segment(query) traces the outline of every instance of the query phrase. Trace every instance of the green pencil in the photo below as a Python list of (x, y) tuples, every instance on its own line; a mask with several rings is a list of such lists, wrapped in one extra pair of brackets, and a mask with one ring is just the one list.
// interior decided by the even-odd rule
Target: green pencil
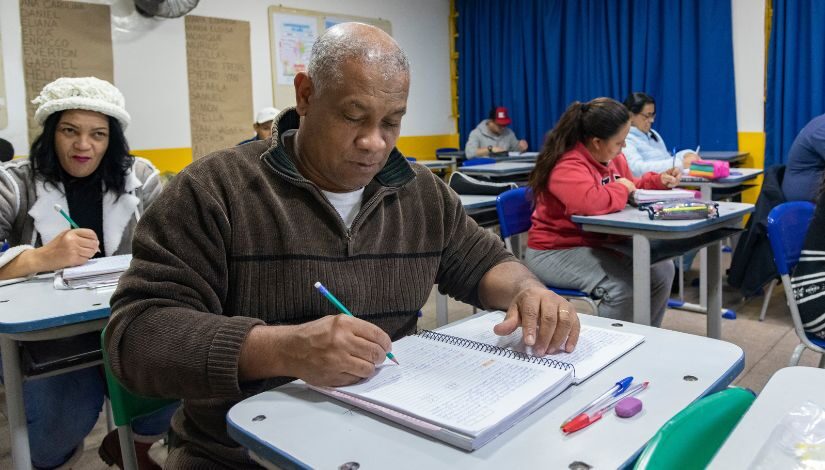
[(74, 229), (78, 229), (80, 228), (62, 208), (59, 204), (54, 204), (54, 209), (59, 213), (69, 222), (70, 226)]
[[(344, 314), (349, 316), (354, 317), (354, 316), (340, 301), (319, 282), (316, 282), (314, 285), (324, 296)], [(391, 352), (386, 353), (386, 357), (398, 365), (400, 365), (398, 361)]]

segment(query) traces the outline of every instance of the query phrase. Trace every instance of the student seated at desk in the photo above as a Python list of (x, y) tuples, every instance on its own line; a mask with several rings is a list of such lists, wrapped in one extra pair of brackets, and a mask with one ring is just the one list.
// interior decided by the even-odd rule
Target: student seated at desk
[[(140, 216), (161, 191), (158, 172), (150, 162), (131, 156), (123, 131), (130, 121), (123, 95), (111, 83), (92, 77), (79, 78), (60, 78), (45, 86), (34, 102), (38, 106), (34, 118), (44, 129), (32, 144), (29, 157), (0, 165), (0, 239), (8, 239), (12, 247), (0, 255), (0, 280), (21, 277), (83, 264), (93, 257), (131, 253), (133, 231)], [(84, 439), (96, 423), (103, 401), (105, 384), (101, 371), (92, 367), (50, 377), (28, 380), (23, 386), (32, 462), (36, 468), (52, 468), (63, 465), (82, 453)], [(147, 452), (151, 443), (167, 430), (172, 409), (135, 421), (135, 433), (145, 436), (137, 446), (142, 469), (160, 468), (150, 462)], [(114, 430), (104, 440), (100, 453), (110, 465), (121, 458), (117, 435)], [(75, 230), (53, 207), (58, 203), (81, 228)]]
[(624, 104), (630, 112), (631, 127), (626, 140), (626, 145), (623, 152), (628, 165), (634, 176), (640, 177), (647, 172), (664, 172), (674, 166), (681, 168), (689, 168), (691, 163), (701, 158), (692, 150), (682, 150), (673, 154), (669, 153), (664, 140), (658, 132), (652, 129), (652, 125), (655, 120), (656, 112), (655, 100), (649, 95), (639, 92), (634, 92), (627, 96)]
[[(607, 98), (597, 98), (587, 103), (575, 102), (569, 106), (547, 138), (528, 183), (534, 194), (535, 207), (529, 232), (526, 263), (543, 282), (557, 287), (575, 289), (590, 293), (593, 298), (600, 299), (599, 316), (632, 321), (632, 259), (607, 247), (609, 243), (621, 242), (621, 238), (585, 232), (570, 219), (574, 215), (601, 215), (624, 209), (632, 192), (638, 189), (666, 189), (677, 185), (681, 172), (675, 168), (659, 174), (650, 172), (634, 178), (621, 151), (630, 128), (629, 113), (620, 102)], [(657, 326), (661, 324), (675, 270), (672, 262), (666, 261), (651, 265), (652, 324)]]
[(817, 200), (819, 184), (825, 170), (825, 114), (813, 118), (799, 133), (788, 150), (786, 168), (782, 184), (782, 191), (787, 201), (806, 200), (813, 202)]
[[(171, 468), (259, 468), (244, 449), (227, 435), (226, 412), (242, 399), (298, 378), (319, 386), (346, 385), (370, 376), (391, 349), (391, 341), (416, 332), (418, 313), (437, 282), (439, 291), (483, 308), (508, 310), (507, 318), (494, 331), (508, 335), (521, 325), (527, 342), (540, 354), (565, 346), (571, 351), (578, 339), (579, 319), (569, 303), (547, 290), (529, 270), (508, 253), (500, 239), (468, 218), (457, 195), (426, 167), (410, 164), (395, 147), (407, 105), (410, 75), (408, 58), (391, 37), (378, 28), (358, 23), (341, 23), (327, 30), (314, 43), (306, 72), (297, 73), (294, 83), (297, 107), (284, 110), (275, 121), (271, 139), (223, 150), (199, 159), (178, 174), (142, 220), (135, 238), (133, 261), (112, 298), (112, 317), (105, 334), (114, 374), (132, 390), (145, 395), (186, 398), (171, 424), (174, 432), (166, 465)], [(312, 287), (319, 280), (339, 296), (356, 317), (343, 316)]]
[(469, 135), (465, 148), (466, 159), (508, 152), (525, 152), (528, 148), (527, 141), (517, 139), (514, 132), (508, 126), (512, 123), (507, 107), (495, 106), (490, 111), (488, 119), (483, 120)]

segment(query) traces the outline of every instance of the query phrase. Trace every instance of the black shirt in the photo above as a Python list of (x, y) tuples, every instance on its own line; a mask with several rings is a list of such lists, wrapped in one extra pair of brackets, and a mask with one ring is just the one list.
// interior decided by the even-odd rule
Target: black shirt
[(95, 258), (105, 256), (103, 232), (103, 216), (102, 212), (103, 190), (100, 168), (87, 177), (79, 178), (73, 177), (64, 171), (61, 171), (68, 205), (68, 213), (80, 228), (92, 229), (96, 234), (100, 243), (100, 252), (95, 254)]

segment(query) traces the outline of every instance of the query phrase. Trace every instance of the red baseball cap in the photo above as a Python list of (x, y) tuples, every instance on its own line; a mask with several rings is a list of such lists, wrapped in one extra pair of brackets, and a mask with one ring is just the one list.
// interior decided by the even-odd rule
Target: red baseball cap
[(508, 109), (505, 107), (495, 107), (494, 122), (502, 126), (506, 126), (511, 124), (512, 120), (509, 116)]

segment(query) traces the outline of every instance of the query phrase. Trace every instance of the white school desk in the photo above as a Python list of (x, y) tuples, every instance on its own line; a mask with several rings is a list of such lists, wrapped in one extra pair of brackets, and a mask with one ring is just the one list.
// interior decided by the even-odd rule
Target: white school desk
[(748, 152), (736, 151), (700, 151), (699, 154), (702, 159), (711, 160), (721, 160), (730, 162), (735, 163), (743, 161), (749, 154)]
[[(109, 300), (115, 287), (96, 289), (54, 290), (52, 277), (41, 277), (26, 282), (0, 287), (0, 351), (2, 358), (6, 396), (6, 404), (9, 427), (13, 465), (15, 469), (30, 469), (31, 463), (25, 411), (22, 390), (23, 377), (18, 342), (63, 338), (103, 329), (110, 314)], [(96, 363), (86, 363), (77, 367), (59, 371), (65, 372), (94, 365)]]
[[(254, 396), (235, 405), (227, 414), (228, 432), (233, 439), (248, 449), (261, 462), (268, 467), (335, 469), (348, 462), (358, 463), (362, 469), (465, 469), (545, 468), (554, 469), (580, 468), (611, 469), (631, 464), (647, 442), (667, 420), (698, 398), (727, 386), (743, 370), (743, 352), (738, 346), (713, 339), (581, 314), (581, 323), (611, 328), (616, 323), (624, 330), (646, 335), (643, 343), (583, 383), (570, 387), (538, 410), (476, 451), (466, 452), (295, 384), (289, 384)], [(650, 380), (651, 386), (637, 397), (643, 401), (644, 411), (630, 419), (621, 419), (610, 413), (593, 425), (567, 437), (558, 429), (563, 420), (625, 376), (634, 376), (636, 381)], [(575, 461), (588, 465), (572, 466)]]
[(470, 166), (464, 166), (460, 168), (461, 172), (468, 175), (490, 178), (497, 178), (519, 176), (527, 176), (533, 169), (536, 163), (530, 162), (522, 162), (503, 161), (494, 163)]
[(735, 168), (731, 170), (731, 176), (715, 180), (701, 181), (681, 181), (679, 187), (699, 187), (701, 192), (702, 199), (708, 200), (712, 200), (712, 189), (718, 189), (731, 188), (740, 186), (744, 183), (755, 179), (765, 171), (763, 169), (747, 168)]
[(447, 160), (419, 160), (410, 163), (417, 163), (427, 167), (428, 169), (437, 171), (450, 169), (454, 167), (455, 163), (451, 161)]
[[(702, 200), (712, 200), (712, 193), (713, 189), (722, 189), (739, 187), (744, 183), (755, 179), (765, 171), (761, 169), (745, 168), (736, 168), (731, 170), (732, 176), (711, 181), (698, 182), (692, 181), (684, 181), (680, 183), (679, 187), (696, 187), (700, 188)], [(678, 307), (680, 309), (702, 313), (707, 313), (707, 293), (706, 283), (700, 281), (700, 297), (698, 305), (685, 302)], [(699, 258), (700, 260), (700, 278), (703, 278), (707, 272), (707, 254), (705, 250), (701, 250)]]
[(650, 286), (651, 240), (682, 240), (680, 248), (681, 253), (708, 245), (707, 252), (708, 271), (704, 281), (707, 285), (708, 293), (707, 312), (714, 312), (707, 315), (707, 336), (720, 339), (721, 331), (721, 303), (722, 293), (721, 260), (721, 240), (732, 232), (723, 230), (740, 226), (743, 216), (753, 211), (753, 205), (741, 203), (719, 202), (719, 218), (696, 220), (649, 220), (647, 211), (641, 211), (634, 207), (628, 207), (620, 212), (597, 216), (572, 216), (572, 222), (581, 224), (583, 231), (632, 236), (633, 282), (633, 298), (634, 322), (649, 325), (651, 321)]
[[(466, 212), (471, 217), (484, 211), (495, 210), (497, 196), (487, 195), (460, 195), (461, 202)], [(449, 297), (436, 291), (436, 322), (437, 326), (442, 326), (448, 323), (448, 305)]]
[(825, 397), (822, 392), (825, 388), (825, 370), (811, 367), (788, 367), (779, 370), (772, 376), (760, 394), (715, 456), (709, 468), (719, 469), (748, 468), (770, 436), (774, 429), (788, 412), (809, 401), (825, 409)]

